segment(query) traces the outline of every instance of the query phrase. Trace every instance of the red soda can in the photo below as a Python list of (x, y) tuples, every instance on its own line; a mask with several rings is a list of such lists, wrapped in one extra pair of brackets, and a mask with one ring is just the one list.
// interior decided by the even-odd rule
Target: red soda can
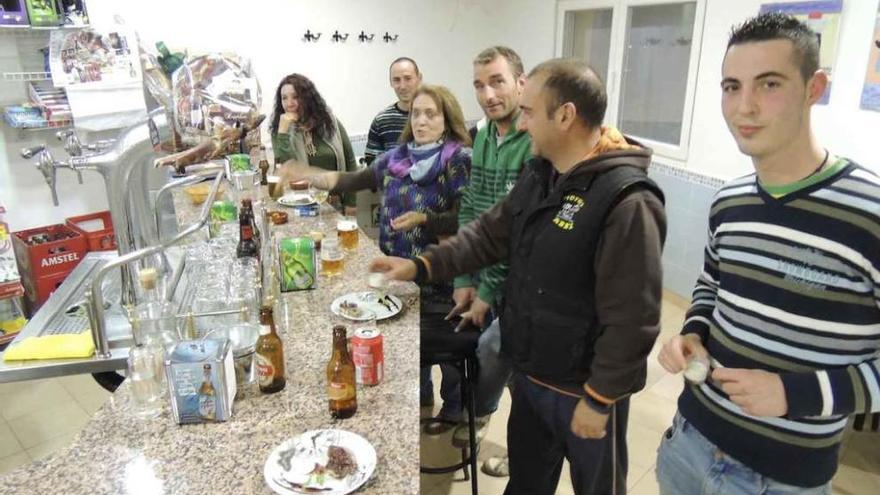
[(363, 385), (378, 385), (384, 378), (384, 363), (383, 338), (377, 328), (360, 328), (355, 330), (351, 340), (352, 352), (355, 367), (356, 383)]

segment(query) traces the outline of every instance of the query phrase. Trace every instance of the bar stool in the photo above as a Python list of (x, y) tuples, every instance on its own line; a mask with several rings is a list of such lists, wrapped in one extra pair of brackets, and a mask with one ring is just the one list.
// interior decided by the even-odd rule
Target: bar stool
[[(478, 365), (476, 351), (480, 333), (473, 327), (457, 332), (452, 332), (458, 321), (444, 321), (443, 317), (451, 310), (452, 306), (441, 305), (435, 306), (423, 304), (420, 320), (420, 356), (421, 366), (448, 364), (454, 366), (461, 374), (461, 389), (462, 403), (467, 411), (467, 418), (470, 448), (461, 448), (461, 461), (451, 465), (439, 467), (420, 466), (420, 472), (428, 474), (444, 474), (462, 470), (465, 480), (471, 480), (472, 495), (478, 495), (477, 478), (477, 456), (480, 448), (476, 441), (475, 416), (475, 402), (474, 391)], [(432, 418), (426, 418), (422, 421), (440, 421), (452, 424), (458, 424), (448, 420)]]

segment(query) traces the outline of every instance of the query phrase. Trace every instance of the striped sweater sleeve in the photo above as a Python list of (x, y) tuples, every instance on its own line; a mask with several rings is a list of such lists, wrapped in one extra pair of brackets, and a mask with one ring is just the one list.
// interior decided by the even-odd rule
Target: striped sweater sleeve
[(682, 334), (696, 334), (700, 336), (702, 341), (706, 343), (709, 333), (709, 326), (716, 303), (719, 276), (718, 255), (714, 240), (714, 234), (711, 227), (712, 223), (710, 218), (708, 238), (704, 252), (704, 258), (703, 269), (699, 276), (692, 294), (692, 302), (685, 319)]
[(880, 411), (880, 391), (877, 386), (880, 369), (880, 359), (874, 359), (857, 365), (799, 373), (782, 373), (781, 377), (785, 390), (788, 407), (787, 418), (819, 417), (829, 417), (837, 415)]

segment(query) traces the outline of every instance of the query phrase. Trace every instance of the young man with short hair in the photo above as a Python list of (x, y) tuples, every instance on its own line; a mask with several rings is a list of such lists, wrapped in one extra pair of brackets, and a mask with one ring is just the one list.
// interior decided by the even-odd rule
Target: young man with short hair
[(823, 148), (811, 131), (811, 109), (827, 88), (828, 77), (819, 67), (819, 48), (815, 33), (795, 18), (779, 14), (762, 14), (733, 29), (722, 66), (722, 113), (739, 150), (751, 158), (756, 172), (724, 185), (715, 196), (710, 214), (705, 260), (681, 334), (665, 342), (658, 359), (667, 371), (678, 373), (697, 358), (713, 366), (707, 382), (687, 385), (678, 402), (679, 409), (659, 448), (656, 473), (662, 493), (797, 494), (828, 494), (837, 465), (840, 441), (849, 416), (855, 412), (880, 411), (878, 360), (880, 336), (880, 178), (864, 168)]

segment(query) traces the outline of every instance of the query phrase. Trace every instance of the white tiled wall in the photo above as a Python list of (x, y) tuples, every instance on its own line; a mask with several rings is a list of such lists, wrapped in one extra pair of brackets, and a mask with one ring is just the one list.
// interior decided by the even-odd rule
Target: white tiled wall
[(665, 194), (667, 222), (667, 234), (663, 257), (664, 287), (688, 300), (695, 282), (702, 268), (704, 247), (707, 237), (709, 211), (713, 196), (723, 182), (717, 179), (692, 173), (684, 170), (657, 164), (653, 164), (649, 170), (649, 175), (661, 188)]

